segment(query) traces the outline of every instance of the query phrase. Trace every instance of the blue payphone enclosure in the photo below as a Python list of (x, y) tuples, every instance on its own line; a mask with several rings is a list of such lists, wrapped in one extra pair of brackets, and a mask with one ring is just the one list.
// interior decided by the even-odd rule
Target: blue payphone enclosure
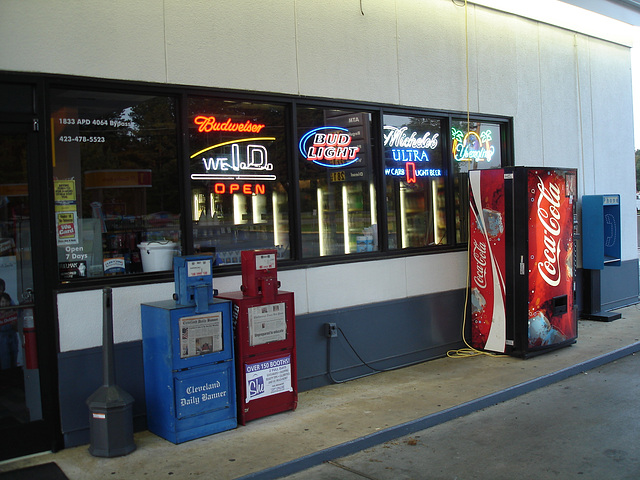
[(582, 200), (582, 255), (583, 269), (603, 269), (605, 265), (617, 266), (621, 265), (621, 244), (620, 223), (621, 219), (619, 194), (610, 194), (606, 195), (583, 195)]
[[(141, 304), (147, 423), (150, 431), (174, 443), (179, 443), (234, 428), (237, 424), (234, 358), (230, 301), (212, 298), (210, 273), (203, 275), (207, 268), (197, 257), (198, 266), (191, 271), (196, 272), (198, 280), (191, 283), (194, 289), (193, 294), (187, 288), (189, 282), (182, 278), (183, 294), (194, 300), (192, 305), (183, 305), (186, 301), (177, 294), (178, 301), (170, 300)], [(189, 257), (176, 257), (173, 269), (187, 276)], [(208, 283), (209, 294), (203, 295), (201, 285)], [(203, 305), (202, 300), (206, 295), (208, 301)], [(194, 299), (200, 295), (197, 306)]]

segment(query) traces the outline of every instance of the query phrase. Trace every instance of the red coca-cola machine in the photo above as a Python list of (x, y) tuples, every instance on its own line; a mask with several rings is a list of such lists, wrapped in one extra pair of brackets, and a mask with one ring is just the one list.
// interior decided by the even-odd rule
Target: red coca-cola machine
[(577, 170), (571, 169), (533, 167), (511, 167), (499, 169), (469, 171), (470, 199), (470, 218), (469, 254), (470, 260), (471, 346), (476, 349), (526, 357), (575, 343), (577, 336), (577, 306), (575, 300), (575, 258), (574, 237), (577, 221), (575, 206), (577, 194)]
[(242, 291), (219, 294), (218, 298), (231, 300), (233, 304), (233, 321), (235, 341), (238, 416), (238, 423), (244, 425), (248, 421), (288, 410), (294, 410), (297, 406), (297, 378), (294, 297), (293, 292), (279, 290), (280, 283), (277, 279), (277, 250), (266, 249), (241, 251)]

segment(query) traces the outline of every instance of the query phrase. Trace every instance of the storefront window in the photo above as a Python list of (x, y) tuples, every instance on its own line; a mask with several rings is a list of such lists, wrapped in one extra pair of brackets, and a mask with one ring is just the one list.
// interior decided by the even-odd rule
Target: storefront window
[(474, 121), (455, 120), (452, 123), (451, 138), (454, 179), (454, 190), (456, 237), (456, 243), (463, 243), (467, 241), (468, 235), (468, 206), (469, 200), (468, 189), (468, 171), (474, 169), (502, 168), (501, 136), (499, 124)]
[[(54, 184), (54, 200), (59, 277), (63, 281), (91, 277), (128, 274), (171, 269), (171, 257), (180, 249), (180, 208), (177, 163), (175, 101), (169, 97), (72, 90), (53, 90), (51, 106), (52, 148)], [(161, 262), (143, 262), (140, 245), (152, 243), (167, 251)]]
[(301, 213), (302, 256), (305, 258), (378, 251), (376, 209), (375, 178), (372, 163), (371, 114), (367, 112), (310, 107), (299, 107), (297, 113), (299, 173)]
[(414, 116), (384, 115), (384, 152), (386, 187), (388, 242), (390, 249), (399, 249), (447, 244), (445, 193), (445, 171), (443, 162), (442, 137), (442, 121), (437, 118)]
[(191, 203), (194, 249), (196, 253), (213, 253), (217, 264), (240, 264), (240, 251), (251, 249), (275, 248), (279, 259), (290, 258), (288, 173), (285, 131), (285, 107), (277, 105), (199, 97), (190, 97), (188, 104), (189, 154), (191, 186)]

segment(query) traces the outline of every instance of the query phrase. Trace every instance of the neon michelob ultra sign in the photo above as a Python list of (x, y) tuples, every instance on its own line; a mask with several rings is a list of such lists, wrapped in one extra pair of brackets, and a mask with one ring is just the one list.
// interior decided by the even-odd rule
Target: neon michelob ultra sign
[(385, 168), (385, 175), (390, 176), (404, 176), (407, 183), (417, 183), (417, 177), (437, 177), (442, 175), (442, 170), (438, 168), (431, 168), (428, 151), (437, 148), (439, 144), (438, 133), (434, 134), (427, 132), (420, 136), (415, 132), (407, 133), (408, 127), (405, 126), (400, 128), (392, 126), (384, 126), (384, 146), (387, 152), (391, 152), (391, 158), (387, 159), (402, 165), (395, 167), (389, 167)]
[(485, 130), (478, 133), (474, 131), (470, 131), (466, 133), (453, 127), (452, 130), (452, 153), (456, 161), (483, 161), (490, 162), (495, 152), (495, 147), (491, 144), (492, 138), (492, 134), (491, 130)]
[(347, 128), (333, 126), (327, 126), (314, 129), (306, 133), (299, 141), (299, 151), (306, 160), (311, 161), (319, 165), (330, 168), (341, 168), (353, 164), (359, 160), (358, 154), (360, 151), (360, 147), (351, 145), (352, 139)]

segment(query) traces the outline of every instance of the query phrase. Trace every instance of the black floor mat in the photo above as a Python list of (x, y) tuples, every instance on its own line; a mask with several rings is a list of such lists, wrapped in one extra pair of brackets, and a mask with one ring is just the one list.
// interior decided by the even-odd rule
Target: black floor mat
[(27, 467), (21, 469), (0, 473), (0, 480), (68, 480), (68, 478), (54, 462)]

